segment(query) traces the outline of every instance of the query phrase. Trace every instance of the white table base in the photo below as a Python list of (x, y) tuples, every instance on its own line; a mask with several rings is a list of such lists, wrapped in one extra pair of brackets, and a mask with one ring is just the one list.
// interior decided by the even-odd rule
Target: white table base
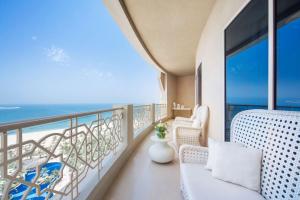
[(149, 149), (149, 153), (151, 160), (152, 160), (158, 163), (167, 163), (173, 161), (175, 153), (173, 148), (168, 144), (168, 140), (166, 139), (160, 139), (156, 137), (158, 136), (152, 136), (151, 139), (155, 142)]

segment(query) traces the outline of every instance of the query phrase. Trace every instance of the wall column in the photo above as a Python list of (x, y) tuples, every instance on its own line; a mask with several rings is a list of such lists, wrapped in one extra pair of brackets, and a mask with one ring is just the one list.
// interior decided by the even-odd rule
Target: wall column
[(122, 136), (126, 138), (125, 139), (127, 142), (127, 148), (129, 145), (130, 147), (133, 142), (133, 123), (133, 105), (131, 104), (124, 106), (124, 112), (122, 122), (122, 126), (121, 124), (122, 130)]

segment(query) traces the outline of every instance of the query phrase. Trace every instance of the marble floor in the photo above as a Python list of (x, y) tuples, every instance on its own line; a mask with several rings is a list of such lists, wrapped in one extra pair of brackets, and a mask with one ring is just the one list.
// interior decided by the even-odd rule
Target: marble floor
[(179, 161), (177, 155), (173, 162), (166, 164), (158, 164), (151, 161), (148, 155), (148, 149), (153, 142), (149, 139), (154, 133), (153, 131), (137, 148), (121, 171), (109, 190), (105, 196), (105, 200), (181, 200), (179, 170)]

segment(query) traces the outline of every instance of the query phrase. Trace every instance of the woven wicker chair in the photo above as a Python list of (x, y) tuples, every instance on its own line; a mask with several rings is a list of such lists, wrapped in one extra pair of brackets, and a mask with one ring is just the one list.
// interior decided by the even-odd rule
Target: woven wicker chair
[[(193, 121), (189, 122), (185, 121), (186, 122), (177, 122), (175, 121), (173, 125), (173, 140), (178, 150), (182, 144), (199, 145), (200, 145), (200, 141), (201, 139), (205, 134), (206, 127), (208, 118), (208, 107), (206, 106), (199, 106), (196, 113), (196, 117)], [(193, 123), (198, 124), (194, 126)]]
[(180, 160), (181, 180), (181, 188), (182, 194), (185, 200), (203, 199), (218, 200), (233, 200), (237, 199), (250, 200), (259, 200), (261, 199), (274, 200), (278, 199), (283, 200), (300, 200), (300, 112), (280, 111), (256, 110), (248, 110), (237, 114), (232, 121), (231, 128), (231, 141), (240, 143), (246, 146), (263, 150), (261, 178), (261, 192), (260, 194), (251, 190), (212, 178), (210, 172), (204, 168), (209, 153), (206, 147), (186, 145), (181, 145), (179, 156)]

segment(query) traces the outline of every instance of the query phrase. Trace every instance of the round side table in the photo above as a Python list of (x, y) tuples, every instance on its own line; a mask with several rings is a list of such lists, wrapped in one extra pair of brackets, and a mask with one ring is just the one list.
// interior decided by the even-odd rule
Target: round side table
[(151, 160), (152, 160), (158, 163), (167, 163), (173, 161), (175, 153), (173, 148), (168, 144), (169, 139), (162, 139), (158, 138), (156, 135), (151, 137), (151, 140), (155, 142), (149, 149), (149, 153)]

